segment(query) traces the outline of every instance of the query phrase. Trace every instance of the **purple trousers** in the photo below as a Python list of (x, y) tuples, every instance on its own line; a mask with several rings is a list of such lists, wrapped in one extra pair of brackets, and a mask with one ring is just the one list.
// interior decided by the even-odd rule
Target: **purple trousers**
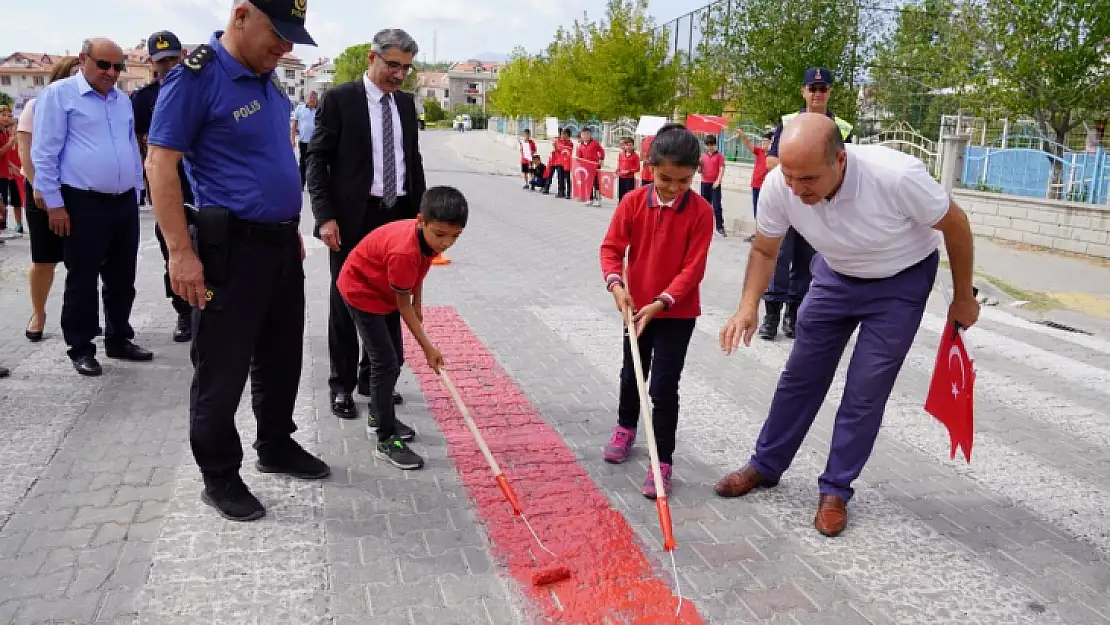
[(819, 479), (820, 493), (836, 495), (848, 501), (854, 493), (851, 484), (859, 476), (870, 455), (880, 428), (885, 406), (905, 358), (915, 339), (938, 268), (939, 254), (935, 252), (921, 262), (887, 279), (858, 279), (833, 272), (821, 256), (814, 260), (812, 285), (799, 310), (795, 342), (777, 386), (751, 462), (764, 478), (776, 480), (788, 469), (824, 401), (848, 341), (858, 326), (859, 332), (848, 370), (844, 391), (836, 416), (826, 469)]

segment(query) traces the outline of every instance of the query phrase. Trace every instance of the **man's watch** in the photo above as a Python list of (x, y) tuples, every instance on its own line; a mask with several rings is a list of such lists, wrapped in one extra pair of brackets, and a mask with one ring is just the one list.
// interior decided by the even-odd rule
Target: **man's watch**
[(670, 306), (669, 301), (662, 297), (655, 297), (652, 302), (658, 302), (663, 304), (663, 311), (669, 310)]

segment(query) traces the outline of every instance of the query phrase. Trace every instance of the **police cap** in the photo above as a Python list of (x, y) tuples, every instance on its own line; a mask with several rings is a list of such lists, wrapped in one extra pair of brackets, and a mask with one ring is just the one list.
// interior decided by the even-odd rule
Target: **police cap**
[(171, 31), (160, 31), (154, 33), (148, 37), (147, 42), (148, 53), (152, 61), (159, 61), (171, 57), (180, 57), (183, 52), (183, 47), (179, 39)]
[(274, 28), (280, 37), (289, 42), (296, 44), (317, 46), (317, 44), (305, 28), (308, 0), (249, 0), (253, 5), (269, 17)]
[(821, 67), (813, 67), (806, 70), (803, 81), (803, 86), (808, 86), (816, 84), (832, 85), (833, 81), (832, 73), (827, 68)]

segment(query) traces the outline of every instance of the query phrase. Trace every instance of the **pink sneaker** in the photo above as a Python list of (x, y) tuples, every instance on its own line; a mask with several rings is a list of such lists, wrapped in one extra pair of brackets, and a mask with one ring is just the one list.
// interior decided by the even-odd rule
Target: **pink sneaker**
[(612, 435), (610, 440), (604, 449), (604, 460), (607, 462), (617, 464), (625, 462), (629, 456), (636, 437), (636, 431), (632, 429), (626, 428), (618, 425), (613, 430)]
[[(668, 495), (671, 491), (672, 465), (667, 463), (660, 463), (660, 470), (664, 491), (664, 495)], [(653, 475), (649, 467), (649, 469), (642, 488), (642, 492), (645, 497), (652, 500), (656, 499), (657, 494)]]

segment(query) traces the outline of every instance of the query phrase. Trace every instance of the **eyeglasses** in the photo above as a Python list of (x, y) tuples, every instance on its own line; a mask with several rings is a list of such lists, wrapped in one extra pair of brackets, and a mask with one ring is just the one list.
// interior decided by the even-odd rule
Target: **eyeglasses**
[(88, 57), (94, 61), (96, 67), (102, 71), (107, 71), (110, 69), (114, 69), (120, 73), (124, 72), (126, 69), (126, 64), (122, 62), (118, 63), (114, 63), (104, 60), (96, 59), (92, 57)]
[(807, 88), (810, 93), (826, 93), (829, 91), (829, 87), (827, 85), (819, 84), (809, 85)]
[(413, 65), (409, 64), (402, 64), (394, 61), (390, 61), (383, 58), (381, 60), (386, 66), (389, 72), (393, 74), (402, 73), (406, 75), (410, 74), (413, 70)]

